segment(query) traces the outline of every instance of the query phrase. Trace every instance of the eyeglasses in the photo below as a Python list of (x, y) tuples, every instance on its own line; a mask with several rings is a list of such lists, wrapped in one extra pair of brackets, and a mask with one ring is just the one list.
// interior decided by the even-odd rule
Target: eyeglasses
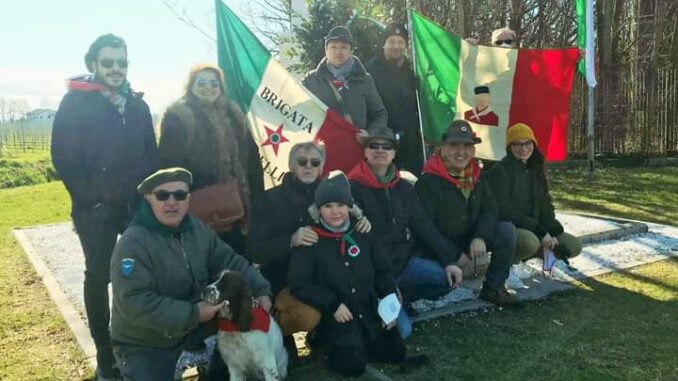
[(179, 190), (171, 192), (164, 190), (160, 190), (153, 193), (156, 199), (157, 200), (163, 202), (169, 200), (171, 195), (176, 201), (183, 201), (187, 199), (189, 192), (183, 190)]
[(512, 142), (511, 145), (512, 147), (517, 149), (524, 148), (531, 148), (533, 147), (533, 143), (530, 139), (530, 141), (524, 142)]
[(195, 82), (196, 86), (200, 88), (208, 86), (211, 88), (215, 88), (219, 87), (219, 82), (216, 80), (204, 81), (206, 80), (199, 80)]
[(395, 146), (391, 143), (386, 143), (370, 142), (367, 147), (370, 149), (375, 150), (381, 149), (384, 150), (391, 150), (395, 149)]
[(513, 39), (507, 39), (503, 40), (498, 40), (494, 41), (494, 44), (497, 45), (503, 45), (501, 44), (505, 43), (509, 45), (512, 45), (514, 41)]
[(116, 64), (117, 62), (118, 67), (122, 69), (126, 69), (129, 65), (129, 61), (126, 59), (117, 59), (107, 58), (103, 58), (99, 60), (99, 64), (104, 68), (108, 69), (113, 68), (114, 64)]
[(301, 157), (297, 158), (296, 163), (301, 167), (306, 167), (309, 162), (312, 167), (316, 168), (320, 166), (322, 162), (320, 158), (312, 158)]

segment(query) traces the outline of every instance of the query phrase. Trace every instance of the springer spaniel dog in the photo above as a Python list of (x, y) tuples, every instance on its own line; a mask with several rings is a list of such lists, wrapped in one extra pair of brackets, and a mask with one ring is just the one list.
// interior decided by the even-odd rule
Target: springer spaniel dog
[(228, 367), (231, 381), (246, 381), (248, 376), (269, 381), (285, 379), (287, 374), (288, 356), (283, 344), (283, 340), (281, 330), (272, 316), (260, 306), (255, 306), (253, 297), (244, 278), (238, 272), (223, 270), (217, 280), (206, 287), (202, 294), (202, 299), (207, 302), (215, 304), (225, 301), (224, 307), (219, 313), (217, 344), (223, 359)]

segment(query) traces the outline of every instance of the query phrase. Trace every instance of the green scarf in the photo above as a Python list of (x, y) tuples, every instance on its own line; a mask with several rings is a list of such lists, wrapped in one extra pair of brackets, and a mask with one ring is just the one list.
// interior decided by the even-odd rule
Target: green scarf
[(387, 184), (391, 182), (395, 179), (396, 175), (396, 168), (394, 164), (391, 164), (388, 168), (386, 173), (383, 176), (375, 174), (375, 176), (379, 182), (379, 183), (383, 184)]
[(186, 214), (178, 227), (170, 227), (162, 224), (158, 221), (153, 212), (151, 207), (148, 202), (144, 200), (139, 207), (135, 215), (130, 224), (130, 226), (142, 226), (152, 231), (157, 232), (164, 236), (173, 237), (185, 232), (193, 227), (193, 220)]

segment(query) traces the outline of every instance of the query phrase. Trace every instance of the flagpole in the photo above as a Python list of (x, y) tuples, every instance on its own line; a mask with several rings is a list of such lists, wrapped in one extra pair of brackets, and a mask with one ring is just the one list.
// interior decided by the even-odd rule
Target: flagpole
[(593, 180), (594, 173), (595, 147), (595, 135), (594, 131), (595, 113), (595, 98), (594, 89), (597, 83), (595, 77), (595, 30), (594, 5), (592, 0), (586, 0), (586, 55), (585, 60), (586, 72), (586, 77), (588, 86), (587, 125), (587, 132), (588, 180)]
[[(407, 0), (406, 3), (407, 18), (410, 49), (412, 53), (413, 71), (416, 77), (417, 67), (416, 52), (414, 46), (414, 39), (412, 25), (411, 8), (410, 4), (412, 0)], [(421, 139), (421, 145), (423, 162), (425, 162), (427, 158), (426, 155), (426, 146), (424, 137), (423, 124), (419, 91), (419, 85), (415, 90), (416, 100), (417, 104), (418, 114), (419, 127)]]

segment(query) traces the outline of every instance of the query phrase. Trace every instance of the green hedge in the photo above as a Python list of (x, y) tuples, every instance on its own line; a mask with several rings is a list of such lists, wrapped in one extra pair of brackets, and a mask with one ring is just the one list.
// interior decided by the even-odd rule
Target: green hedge
[(27, 185), (31, 185), (49, 182), (58, 179), (55, 171), (52, 165), (51, 160), (46, 158), (36, 161), (25, 162), (5, 159), (0, 159), (0, 188), (9, 188)]

